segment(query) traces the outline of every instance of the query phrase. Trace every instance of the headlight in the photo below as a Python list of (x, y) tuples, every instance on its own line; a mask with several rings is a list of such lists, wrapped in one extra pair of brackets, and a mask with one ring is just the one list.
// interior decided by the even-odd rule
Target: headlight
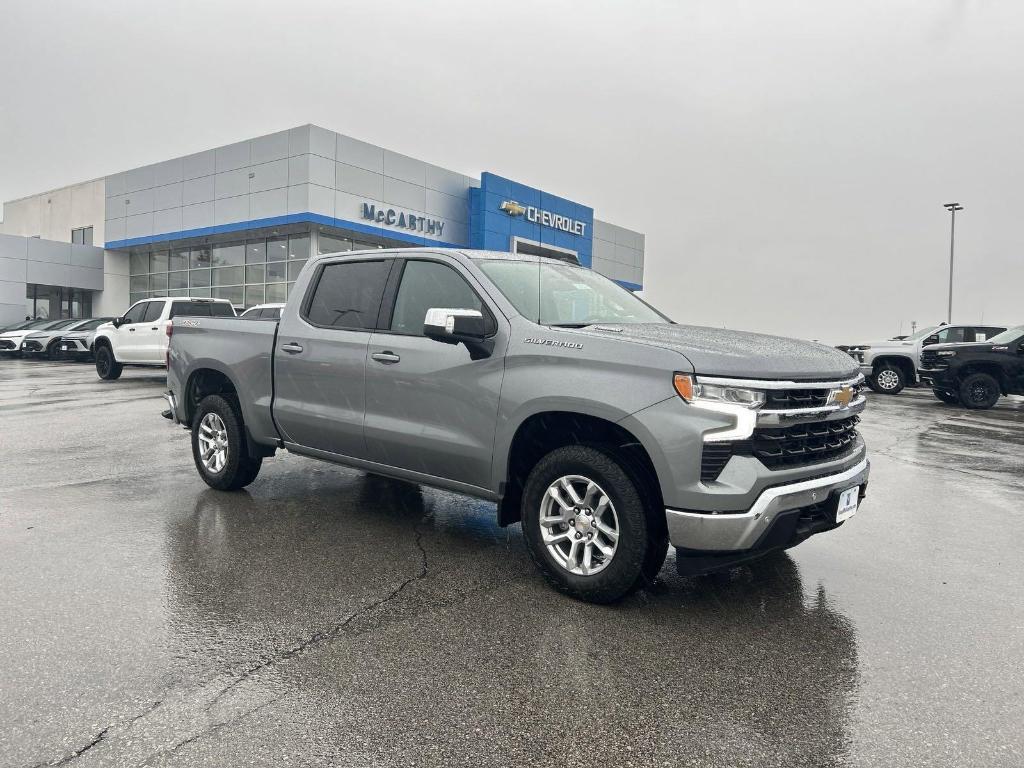
[(949, 357), (956, 356), (956, 351), (948, 350), (946, 351), (937, 351), (937, 355), (941, 357)]
[(765, 401), (765, 393), (760, 390), (739, 387), (718, 385), (702, 383), (693, 375), (676, 373), (673, 380), (675, 390), (686, 402), (710, 402), (737, 405), (745, 408), (754, 409), (761, 407)]

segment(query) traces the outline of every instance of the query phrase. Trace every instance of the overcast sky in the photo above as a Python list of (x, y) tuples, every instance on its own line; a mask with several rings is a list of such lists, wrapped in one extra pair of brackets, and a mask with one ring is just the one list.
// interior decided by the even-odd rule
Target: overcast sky
[(1024, 324), (1024, 4), (1013, 0), (876, 0), (853, 3), (798, 0), (630, 2), (428, 2), (265, 0), (139, 3), (0, 0), (0, 199), (5, 200), (309, 122), (475, 176), (486, 169), (593, 206), (597, 217), (647, 233), (645, 296), (680, 321), (839, 341), (865, 341), (945, 318), (950, 221), (941, 204), (956, 199), (967, 207), (958, 219), (955, 320)]

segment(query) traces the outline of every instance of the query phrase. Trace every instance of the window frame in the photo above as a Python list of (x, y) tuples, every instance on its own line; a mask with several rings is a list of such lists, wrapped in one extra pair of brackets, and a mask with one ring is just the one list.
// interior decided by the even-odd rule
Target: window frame
[[(380, 324), (381, 314), (395, 269), (395, 257), (387, 255), (375, 255), (364, 258), (331, 258), (322, 260), (316, 266), (316, 271), (307, 284), (306, 290), (299, 308), (299, 318), (308, 325), (315, 328), (334, 331), (372, 333), (376, 332)], [(376, 320), (370, 327), (358, 328), (323, 325), (310, 319), (309, 312), (312, 302), (326, 269), (331, 266), (342, 264), (355, 264), (365, 262), (388, 262), (388, 271), (385, 277), (381, 295), (378, 305)]]
[[(159, 321), (163, 313), (165, 302), (157, 300), (148, 302), (151, 306), (147, 308), (140, 322), (147, 323)], [(149, 318), (150, 311), (153, 305), (159, 305), (160, 308), (155, 317)]]
[(376, 332), (394, 336), (427, 338), (423, 332), (413, 333), (394, 330), (391, 328), (398, 295), (407, 265), (412, 262), (429, 262), (439, 264), (452, 270), (466, 285), (477, 298), (489, 330), (484, 339), (494, 338), (498, 331), (498, 323), (495, 315), (484, 296), (456, 266), (441, 258), (418, 257), (401, 257), (397, 260), (402, 263), (392, 270), (393, 281), (390, 278), (385, 290), (385, 300), (378, 318), (378, 327)]
[(141, 305), (145, 304), (147, 305), (153, 302), (147, 299), (143, 299), (131, 305), (122, 317), (123, 319), (122, 325), (131, 325), (143, 322), (143, 319), (148, 309), (148, 306), (142, 309), (139, 319), (130, 321), (127, 319), (132, 310)]

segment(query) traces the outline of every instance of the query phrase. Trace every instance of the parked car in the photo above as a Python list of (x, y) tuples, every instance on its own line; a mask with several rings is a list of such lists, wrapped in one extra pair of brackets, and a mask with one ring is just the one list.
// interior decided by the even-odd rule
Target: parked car
[(925, 328), (905, 338), (838, 347), (857, 360), (871, 390), (881, 394), (896, 394), (909, 385), (916, 385), (919, 381), (922, 363), (921, 354), (925, 347), (937, 344), (981, 342), (1006, 330), (1006, 326), (956, 325), (943, 325)]
[(254, 481), (264, 460), (279, 448), (399, 479), (440, 487), (497, 502), (498, 524), (522, 522), (526, 545), (542, 573), (557, 589), (579, 598), (606, 603), (655, 578), (672, 543), (681, 573), (719, 570), (799, 543), (811, 535), (836, 528), (856, 512), (867, 485), (869, 465), (856, 425), (864, 404), (856, 362), (830, 346), (757, 334), (677, 325), (630, 292), (591, 270), (548, 259), (478, 251), (401, 249), (313, 257), (299, 275), (279, 322), (242, 323), (213, 317), (174, 321), (168, 360), (169, 416), (191, 430), (194, 463), (201, 478), (216, 490), (236, 490)]
[(99, 325), (103, 320), (96, 320), (79, 318), (67, 320), (44, 330), (36, 330), (29, 333), (21, 342), (20, 349), (23, 357), (44, 357), (48, 359), (54, 359), (60, 355), (60, 339), (64, 333), (83, 329), (91, 324)]
[(97, 373), (102, 379), (111, 380), (119, 378), (125, 365), (146, 366), (166, 366), (166, 353), (171, 330), (171, 320), (176, 317), (235, 317), (234, 308), (227, 299), (187, 298), (153, 298), (137, 302), (121, 317), (113, 319), (110, 323), (102, 325), (96, 330), (93, 346)]
[(7, 356), (21, 356), (21, 344), (24, 338), (35, 331), (42, 331), (59, 325), (74, 322), (69, 320), (57, 319), (25, 321), (0, 334), (0, 354)]
[(91, 319), (71, 330), (62, 331), (59, 338), (55, 341), (57, 356), (77, 360), (91, 360), (93, 356), (93, 344), (97, 330), (100, 326), (113, 320), (109, 317)]
[(280, 318), (282, 308), (286, 305), (283, 303), (268, 303), (254, 306), (243, 312), (239, 317), (250, 320), (263, 319), (269, 319), (276, 320)]
[(991, 338), (986, 343), (942, 345), (931, 346), (922, 354), (927, 371), (921, 375), (924, 382), (931, 386), (936, 397), (949, 404), (961, 404), (970, 409), (987, 409), (995, 405), (1001, 395), (1024, 395), (1024, 326), (1017, 326)]

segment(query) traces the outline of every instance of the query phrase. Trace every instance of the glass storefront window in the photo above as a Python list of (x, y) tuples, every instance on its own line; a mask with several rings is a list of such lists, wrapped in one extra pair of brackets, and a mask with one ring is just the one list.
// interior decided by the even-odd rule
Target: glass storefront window
[(288, 257), (288, 237), (276, 237), (268, 239), (266, 244), (267, 262), (276, 261), (285, 261)]
[(264, 285), (260, 284), (261, 285), (249, 285), (245, 287), (244, 295), (245, 299), (244, 303), (247, 308), (255, 305), (264, 303), (264, 298), (265, 294)]
[(210, 288), (191, 288), (188, 292), (188, 296), (203, 298), (211, 298), (211, 292)]
[(150, 272), (149, 263), (149, 253), (132, 252), (129, 257), (130, 261), (130, 274), (143, 274)]
[(168, 273), (161, 273), (159, 274), (152, 274), (150, 277), (150, 291), (165, 292), (168, 287)]
[(169, 252), (165, 250), (153, 252), (150, 256), (150, 272), (166, 272), (168, 268), (168, 260)]
[(169, 270), (186, 270), (189, 266), (189, 248), (183, 248), (181, 249), (176, 249), (170, 253), (169, 262)]
[(212, 270), (213, 279), (211, 284), (218, 286), (242, 284), (244, 281), (244, 267), (220, 267)]
[(216, 298), (228, 299), (232, 304), (239, 305), (243, 304), (244, 287), (240, 285), (235, 286), (221, 287), (213, 289), (213, 297)]
[(292, 261), (288, 263), (287, 278), (290, 282), (296, 280), (299, 274), (306, 263), (305, 261)]
[(248, 284), (252, 284), (257, 283), (262, 285), (265, 281), (265, 275), (266, 271), (264, 265), (260, 264), (261, 265), (249, 265), (245, 267), (245, 282)]
[(266, 241), (262, 239), (258, 240), (250, 240), (246, 245), (246, 263), (262, 263), (266, 262)]
[(266, 285), (266, 302), (268, 303), (283, 302), (286, 297), (286, 283), (273, 283)]
[(178, 272), (172, 272), (168, 273), (168, 289), (188, 288), (188, 273), (185, 271), (180, 271)]
[(289, 237), (289, 250), (288, 257), (291, 261), (299, 259), (303, 260), (308, 259), (310, 252), (310, 239), (308, 235), (293, 235)]
[(216, 267), (242, 265), (245, 261), (245, 246), (241, 243), (229, 243), (231, 244), (217, 245), (212, 250), (212, 266)]
[(146, 273), (141, 275), (134, 275), (130, 277), (129, 291), (133, 292), (141, 292), (149, 289), (149, 277)]
[(276, 262), (266, 264), (266, 278), (268, 282), (283, 281), (286, 279), (286, 262)]
[(211, 269), (194, 269), (189, 271), (189, 283), (190, 287), (205, 286), (209, 286), (211, 281)]
[(349, 251), (353, 249), (353, 245), (350, 239), (337, 236), (321, 231), (318, 235), (318, 253), (322, 254)]
[(205, 268), (211, 266), (211, 252), (208, 246), (194, 247), (190, 250), (190, 267), (193, 269)]
[(187, 296), (189, 291), (185, 289), (171, 289), (173, 290), (168, 290), (167, 295), (172, 297)]

